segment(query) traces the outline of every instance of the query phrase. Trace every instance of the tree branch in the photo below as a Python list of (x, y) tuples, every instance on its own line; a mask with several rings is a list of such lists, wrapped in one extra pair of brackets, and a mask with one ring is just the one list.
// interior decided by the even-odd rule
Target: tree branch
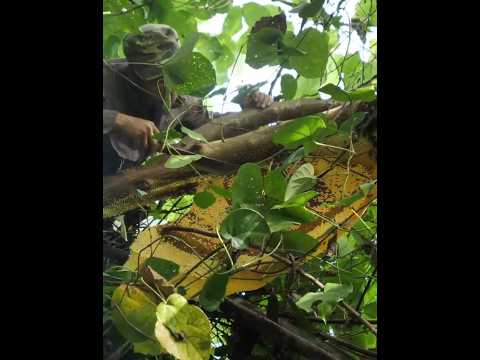
[[(302, 99), (291, 101), (273, 103), (269, 108), (261, 109), (247, 109), (237, 113), (229, 114), (216, 118), (195, 130), (197, 132), (201, 134), (209, 141), (217, 140), (239, 135), (256, 129), (261, 126), (278, 121), (283, 121), (322, 112), (337, 106), (341, 103), (328, 100), (316, 99)], [(187, 149), (196, 142), (190, 138), (185, 141)]]
[(328, 360), (340, 360), (338, 356), (323, 349), (310, 339), (307, 339), (300, 335), (300, 331), (293, 331), (282, 326), (269, 319), (264, 315), (250, 308), (245, 300), (237, 299), (230, 299), (226, 298), (221, 307), (224, 312), (237, 314), (238, 320), (248, 324), (252, 331), (258, 332), (277, 342), (291, 347), (297, 352), (311, 359)]
[[(239, 132), (238, 124), (252, 128), (274, 121), (285, 121), (307, 115), (316, 113), (330, 105), (322, 100), (305, 99), (274, 104), (270, 108), (263, 110), (247, 110), (234, 115), (228, 115), (214, 120), (196, 130), (211, 140), (220, 133), (219, 121), (223, 119), (225, 134), (228, 138), (224, 141), (213, 141), (207, 144), (197, 142), (189, 138), (184, 139), (185, 147), (176, 149), (179, 153), (188, 154), (194, 153), (204, 156), (201, 160), (197, 161), (190, 167), (185, 167), (178, 169), (169, 169), (164, 166), (168, 156), (148, 167), (133, 169), (118, 175), (104, 178), (103, 197), (104, 207), (112, 205), (117, 199), (125, 199), (136, 195), (136, 189), (140, 189), (148, 192), (154, 189), (159, 193), (141, 198), (131, 199), (125, 211), (139, 206), (152, 198), (158, 199), (162, 194), (167, 195), (169, 191), (180, 190), (186, 187), (194, 188), (202, 179), (196, 178), (197, 174), (192, 167), (205, 173), (210, 173), (222, 175), (235, 171), (239, 165), (248, 162), (259, 162), (277, 152), (281, 148), (272, 142), (272, 133), (279, 127), (273, 126), (265, 127), (232, 137), (231, 135)], [(328, 110), (324, 114), (339, 123), (346, 119), (365, 103), (357, 102), (336, 107)], [(342, 145), (333, 142), (345, 141), (338, 137), (333, 137), (328, 139), (335, 145)], [(112, 215), (116, 215), (112, 212), (106, 212)], [(243, 127), (241, 132), (245, 132)]]
[[(343, 301), (340, 301), (339, 304), (341, 306), (345, 309), (355, 318), (368, 328), (371, 332), (377, 335), (377, 331), (376, 327), (363, 318), (361, 316), (355, 309), (348, 304)], [(301, 275), (317, 286), (321, 289), (324, 289), (325, 287), (320, 281), (311, 275), (307, 273), (301, 268), (295, 267), (295, 270)], [(272, 258), (273, 258), (291, 266), (294, 265), (291, 261), (277, 254), (271, 254)]]

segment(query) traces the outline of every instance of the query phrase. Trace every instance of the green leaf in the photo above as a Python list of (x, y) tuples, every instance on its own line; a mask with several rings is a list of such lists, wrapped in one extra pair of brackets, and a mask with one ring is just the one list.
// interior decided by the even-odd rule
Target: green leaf
[(231, 190), (228, 190), (220, 186), (215, 185), (211, 185), (211, 190), (212, 190), (217, 194), (227, 199), (232, 199), (232, 194)]
[(271, 233), (279, 232), (280, 231), (289, 230), (291, 227), (300, 224), (297, 220), (280, 210), (268, 210), (264, 212), (265, 219), (269, 227)]
[(312, 306), (317, 302), (322, 300), (323, 298), (323, 293), (321, 292), (309, 292), (304, 295), (296, 302), (296, 306), (303, 310), (307, 312), (310, 312), (314, 310), (312, 310)]
[(327, 94), (331, 96), (334, 100), (345, 101), (351, 101), (349, 94), (345, 91), (339, 88), (339, 87), (329, 83), (321, 88), (320, 89), (319, 91)]
[(354, 112), (350, 117), (350, 118), (342, 123), (339, 128), (339, 132), (341, 132), (349, 135), (363, 120), (365, 117), (366, 113), (362, 112)]
[[(197, 31), (197, 22), (194, 16), (192, 16), (189, 12), (182, 10), (174, 10), (174, 8), (171, 0), (156, 0), (151, 2), (148, 17), (148, 22), (164, 24), (171, 26), (176, 30), (182, 40), (189, 36), (188, 35)], [(145, 18), (138, 24), (141, 25), (145, 23)], [(120, 17), (129, 17), (127, 16), (117, 16)]]
[(176, 140), (180, 141), (182, 137), (181, 133), (173, 129), (169, 129), (168, 132), (165, 130), (158, 133), (155, 133), (152, 137), (156, 140), (163, 142), (166, 141), (174, 144)]
[(163, 67), (165, 82), (166, 86), (170, 89), (175, 89), (178, 94), (195, 96), (199, 97), (203, 97), (211, 91), (216, 85), (216, 78), (215, 71), (209, 60), (199, 53), (193, 53), (191, 58), (171, 63), (170, 62)]
[(221, 13), (227, 13), (233, 3), (233, 0), (207, 0), (208, 5), (214, 8), (216, 12)]
[(304, 158), (306, 154), (305, 155), (305, 151), (303, 147), (300, 147), (289, 155), (283, 162), (282, 165), (282, 169), (284, 169), (289, 165), (298, 161)]
[(232, 36), (242, 29), (242, 8), (237, 6), (233, 6), (235, 7), (231, 7), (224, 21), (222, 30), (222, 34), (229, 35), (227, 36)]
[(285, 202), (281, 204), (273, 206), (272, 209), (278, 209), (303, 206), (309, 201), (317, 196), (319, 194), (315, 191), (308, 191), (302, 193), (291, 196), (288, 201)]
[[(173, 306), (174, 307), (178, 310), (185, 306), (186, 305), (188, 305), (188, 300), (186, 299), (182, 296), (178, 294), (173, 294), (169, 296), (167, 300), (167, 305)], [(157, 309), (157, 318), (158, 316), (158, 307)]]
[(260, 167), (257, 165), (252, 163), (242, 164), (239, 170), (231, 189), (234, 206), (241, 204), (256, 204), (260, 201), (263, 188), (263, 179)]
[(327, 32), (322, 32), (312, 28), (308, 28), (298, 34), (292, 44), (286, 44), (292, 47), (296, 48), (306, 53), (305, 55), (293, 56), (289, 58), (290, 65), (301, 75), (307, 78), (322, 78), (327, 62), (329, 54), (329, 49), (328, 45), (329, 41)]
[(362, 87), (354, 90), (350, 92), (350, 95), (351, 99), (361, 101), (368, 101), (366, 102), (374, 101), (376, 98), (376, 90), (372, 87)]
[(194, 198), (194, 203), (199, 207), (203, 209), (205, 209), (209, 207), (214, 204), (216, 199), (215, 196), (210, 193), (210, 192), (205, 191), (203, 192), (197, 193)]
[(164, 166), (167, 168), (180, 168), (190, 164), (195, 161), (201, 160), (202, 156), (200, 155), (171, 155), (167, 161)]
[(163, 352), (161, 346), (155, 341), (154, 332), (156, 319), (155, 314), (157, 305), (156, 300), (153, 296), (137, 287), (132, 285), (121, 285), (113, 293), (111, 302), (112, 306), (112, 320), (120, 334), (133, 343), (143, 343), (140, 350), (147, 355), (157, 355)]
[(362, 193), (364, 192), (359, 192), (355, 193), (351, 196), (347, 198), (342, 199), (337, 202), (336, 203), (337, 206), (344, 207), (352, 205), (352, 204), (361, 199), (365, 197), (366, 196)]
[[(339, 46), (339, 37), (338, 32), (334, 30), (335, 31), (328, 31), (329, 43), (329, 48), (332, 49), (337, 48), (335, 47)], [(329, 56), (329, 60), (331, 59)]]
[(319, 128), (315, 133), (312, 138), (313, 141), (317, 142), (321, 142), (326, 138), (335, 134), (338, 132), (337, 127), (335, 122), (328, 122), (324, 128)]
[(368, 195), (369, 191), (376, 185), (376, 180), (366, 183), (362, 184), (359, 186), (361, 191), (355, 193), (351, 196), (340, 200), (336, 203), (338, 207), (339, 206), (343, 207), (352, 205), (355, 202), (363, 198)]
[[(323, 83), (329, 83), (338, 84), (340, 81), (339, 68), (337, 68), (337, 64), (335, 62), (332, 57), (329, 57), (327, 63), (325, 72), (326, 74), (322, 82)], [(318, 86), (317, 89), (319, 88)]]
[(377, 26), (377, 13), (376, 0), (361, 0), (356, 4), (355, 11), (355, 18), (359, 19), (359, 21), (367, 24), (367, 26)]
[(202, 33), (195, 47), (195, 49), (207, 58), (215, 67), (218, 84), (221, 84), (227, 80), (227, 73), (229, 68), (233, 63), (235, 58), (230, 48), (225, 43), (225, 37), (209, 36)]
[(208, 360), (213, 350), (211, 347), (211, 324), (204, 312), (199, 308), (193, 305), (188, 304), (187, 300), (178, 294), (171, 294), (167, 300), (167, 303), (160, 303), (156, 310), (156, 315), (155, 336), (158, 341), (168, 353), (181, 360)]
[(257, 32), (250, 34), (248, 42), (245, 62), (256, 70), (267, 65), (278, 65), (281, 61), (278, 51), (278, 42), (282, 39), (283, 35), (280, 30), (270, 27), (266, 27)]
[(121, 44), (121, 40), (118, 36), (112, 35), (104, 42), (103, 47), (104, 58), (117, 58), (118, 56), (118, 51)]
[(265, 193), (266, 197), (276, 200), (279, 202), (283, 202), (285, 192), (287, 186), (287, 182), (282, 173), (280, 169), (276, 169), (269, 172), (264, 178), (264, 185)]
[(337, 256), (341, 258), (349, 254), (354, 250), (356, 249), (357, 243), (354, 236), (348, 235), (349, 236), (344, 236), (340, 237), (337, 241)]
[(261, 18), (270, 16), (275, 14), (271, 12), (268, 7), (260, 5), (254, 2), (249, 2), (251, 3), (244, 4), (242, 9), (243, 11), (243, 16), (249, 28), (250, 26), (250, 28)]
[(113, 266), (106, 270), (103, 274), (104, 280), (104, 284), (105, 282), (114, 283), (128, 283), (133, 281), (136, 277), (136, 273), (122, 266)]
[(325, 325), (327, 322), (327, 317), (333, 313), (335, 309), (335, 305), (331, 303), (325, 302), (321, 302), (317, 307), (317, 313), (319, 317), (320, 318), (324, 321)]
[(217, 81), (218, 85), (224, 84), (229, 78), (228, 73), (230, 67), (234, 62), (235, 57), (234, 56), (230, 49), (226, 48), (225, 49), (221, 56), (216, 59), (214, 63), (216, 71)]
[(324, 319), (332, 312), (335, 305), (340, 301), (346, 298), (353, 290), (352, 284), (345, 285), (332, 283), (326, 283), (323, 292), (316, 292), (314, 293), (310, 292), (301, 297), (296, 303), (297, 306), (307, 312), (312, 312), (312, 307), (316, 302), (321, 301), (322, 303), (318, 306), (319, 315)]
[(291, 100), (294, 97), (297, 90), (297, 81), (292, 75), (288, 74), (282, 76), (281, 81), (281, 86), (282, 92), (284, 96), (287, 100)]
[(344, 284), (330, 283), (326, 283), (324, 290), (324, 296), (323, 301), (327, 303), (335, 304), (344, 299), (354, 290), (352, 284)]
[(286, 208), (282, 210), (284, 212), (290, 216), (293, 219), (301, 223), (301, 224), (310, 223), (318, 219), (318, 215), (315, 214), (315, 213), (310, 210), (305, 208), (306, 207), (293, 207), (289, 208)]
[(230, 275), (227, 273), (222, 274), (214, 273), (207, 280), (201, 291), (199, 298), (200, 305), (206, 310), (210, 312), (217, 310), (223, 299), (225, 295), (227, 285)]
[(154, 257), (150, 257), (145, 261), (145, 266), (149, 266), (156, 272), (162, 276), (168, 281), (178, 274), (180, 268), (178, 264), (169, 260), (161, 258)]
[[(295, 47), (290, 46), (288, 45), (281, 39), (279, 42), (279, 52), (282, 56), (286, 56), (287, 58), (290, 56), (300, 56), (308, 54), (306, 52)], [(284, 65), (287, 67), (287, 64)]]
[(320, 78), (315, 78), (311, 79), (301, 76), (297, 79), (297, 90), (294, 99), (299, 99), (307, 97), (318, 97), (318, 91), (320, 87)]
[(192, 33), (187, 37), (180, 48), (176, 53), (163, 67), (165, 78), (166, 83), (170, 82), (173, 85), (180, 84), (186, 81), (189, 76), (192, 69), (193, 59), (193, 50), (200, 38), (200, 33)]
[(358, 88), (361, 84), (370, 79), (376, 74), (376, 65), (369, 63), (363, 63), (358, 52), (354, 52), (356, 53), (345, 56), (339, 56), (335, 55), (333, 56), (337, 65), (341, 67), (343, 75), (344, 90), (347, 91), (353, 90)]
[(210, 93), (206, 96), (208, 98), (213, 97), (219, 95), (224, 95), (226, 91), (226, 89), (227, 88), (223, 87), (221, 88), (220, 88)]
[(371, 333), (358, 333), (357, 330), (355, 335), (352, 336), (348, 338), (348, 341), (354, 345), (366, 349), (374, 349), (377, 347), (376, 343), (376, 339), (377, 339), (375, 335)]
[(294, 174), (290, 178), (288, 182), (285, 194), (284, 200), (286, 202), (296, 195), (297, 195), (310, 190), (315, 186), (316, 182), (316, 178), (314, 175), (314, 169), (311, 164), (307, 163), (298, 168)]
[(324, 3), (324, 0), (311, 0), (311, 2), (307, 4), (303, 4), (298, 7), (291, 10), (291, 12), (298, 12), (300, 17), (303, 18), (311, 18), (317, 16), (320, 11), (321, 10)]
[(318, 245), (318, 241), (309, 235), (303, 232), (297, 231), (282, 232), (282, 247), (284, 250), (292, 252), (294, 255), (305, 254), (312, 250)]
[(320, 146), (314, 143), (315, 142), (308, 140), (310, 141), (305, 142), (303, 145), (306, 156), (310, 155), (313, 151), (319, 147)]
[(235, 249), (244, 249), (251, 245), (262, 246), (270, 235), (270, 229), (264, 217), (254, 210), (245, 208), (240, 208), (229, 213), (220, 226), (220, 234), (224, 240), (231, 241), (232, 245)]
[(149, 166), (163, 159), (164, 158), (164, 154), (159, 154), (151, 156), (142, 163), (142, 166)]
[(272, 139), (274, 143), (282, 145), (287, 149), (294, 149), (299, 146), (312, 139), (313, 135), (317, 132), (318, 129), (325, 127), (324, 115), (320, 116), (306, 116), (295, 120), (282, 126), (273, 134)]
[(343, 101), (372, 101), (376, 99), (375, 93), (375, 89), (366, 87), (364, 88), (360, 88), (350, 92), (345, 91), (338, 87), (330, 83), (321, 88), (319, 91), (327, 94), (331, 96), (334, 100)]
[(203, 135), (199, 133), (189, 129), (183, 126), (181, 126), (181, 131), (188, 136), (194, 140), (202, 142), (208, 143), (208, 142)]
[(375, 301), (364, 306), (362, 312), (366, 317), (368, 319), (377, 319), (377, 302)]
[(367, 196), (371, 189), (376, 185), (377, 181), (375, 180), (374, 180), (373, 181), (362, 184), (359, 186), (361, 191), (362, 191), (365, 196)]
[(160, 355), (164, 353), (164, 351), (159, 343), (155, 341), (155, 342), (151, 340), (146, 340), (148, 341), (133, 343), (133, 352), (141, 354), (150, 355), (157, 356), (155, 355)]

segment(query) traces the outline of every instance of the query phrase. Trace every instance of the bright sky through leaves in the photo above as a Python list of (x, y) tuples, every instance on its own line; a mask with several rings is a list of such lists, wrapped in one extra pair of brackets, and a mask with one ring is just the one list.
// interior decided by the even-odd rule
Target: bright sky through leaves
[[(233, 92), (237, 87), (248, 84), (254, 84), (263, 81), (268, 81), (260, 90), (268, 94), (271, 84), (278, 70), (279, 66), (266, 66), (260, 69), (254, 69), (246, 64), (244, 55), (241, 55), (228, 84), (227, 101), (223, 103), (223, 95), (219, 95), (211, 98), (208, 103), (212, 111), (219, 112), (240, 111), (240, 106), (231, 102), (236, 93)], [(354, 30), (349, 31), (348, 26), (343, 26), (340, 32), (340, 45), (334, 54), (344, 55), (347, 51), (347, 46), (349, 55), (359, 50), (362, 60), (367, 60), (369, 56), (369, 45), (372, 40), (376, 40), (376, 28), (367, 34), (367, 42), (363, 44)], [(221, 34), (223, 24), (226, 14), (218, 14), (208, 20), (203, 22), (199, 22), (198, 29), (201, 32), (207, 33), (214, 36)], [(302, 19), (296, 14), (289, 13), (290, 7), (282, 3), (269, 0), (256, 0), (255, 3), (262, 5), (273, 5), (282, 8), (285, 12), (287, 17), (287, 21), (291, 21), (294, 27), (295, 34), (299, 31)], [(346, 0), (344, 4), (348, 16), (352, 17), (355, 13), (355, 6), (359, 0)], [(326, 1), (325, 10), (329, 13), (334, 12), (338, 4), (338, 0)], [(249, 28), (243, 19), (243, 27), (232, 39), (237, 40)], [(273, 97), (281, 93), (281, 84), (278, 80), (273, 90)], [(242, 6), (247, 3), (252, 2), (251, 0), (233, 0), (233, 6)], [(297, 75), (295, 70), (284, 69), (282, 74), (286, 74)], [(341, 21), (346, 24), (350, 23), (347, 15), (343, 15)], [(313, 25), (311, 21), (308, 21), (304, 28)], [(348, 39), (350, 31), (350, 43)], [(232, 70), (233, 66), (229, 71), (229, 75)], [(340, 12), (342, 15), (346, 12)]]

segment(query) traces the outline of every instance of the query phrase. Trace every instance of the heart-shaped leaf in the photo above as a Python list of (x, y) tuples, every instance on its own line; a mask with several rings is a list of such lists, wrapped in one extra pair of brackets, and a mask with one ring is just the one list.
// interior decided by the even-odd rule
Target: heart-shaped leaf
[(171, 155), (165, 164), (166, 169), (167, 168), (180, 168), (188, 165), (195, 161), (201, 160), (202, 156), (200, 155)]
[(211, 343), (211, 324), (207, 317), (200, 308), (188, 304), (185, 298), (178, 294), (173, 294), (167, 299), (167, 303), (163, 303), (159, 304), (156, 310), (156, 314), (155, 337), (161, 345), (166, 351), (180, 360), (208, 360), (212, 352)]

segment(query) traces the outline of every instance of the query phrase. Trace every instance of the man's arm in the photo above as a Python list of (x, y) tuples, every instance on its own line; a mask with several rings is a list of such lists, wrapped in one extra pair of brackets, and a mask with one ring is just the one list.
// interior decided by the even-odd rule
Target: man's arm
[(110, 135), (111, 144), (119, 156), (130, 161), (139, 161), (147, 155), (155, 151), (158, 143), (152, 138), (153, 134), (160, 132), (153, 122), (143, 119), (131, 116), (113, 110), (103, 109), (103, 135)]

